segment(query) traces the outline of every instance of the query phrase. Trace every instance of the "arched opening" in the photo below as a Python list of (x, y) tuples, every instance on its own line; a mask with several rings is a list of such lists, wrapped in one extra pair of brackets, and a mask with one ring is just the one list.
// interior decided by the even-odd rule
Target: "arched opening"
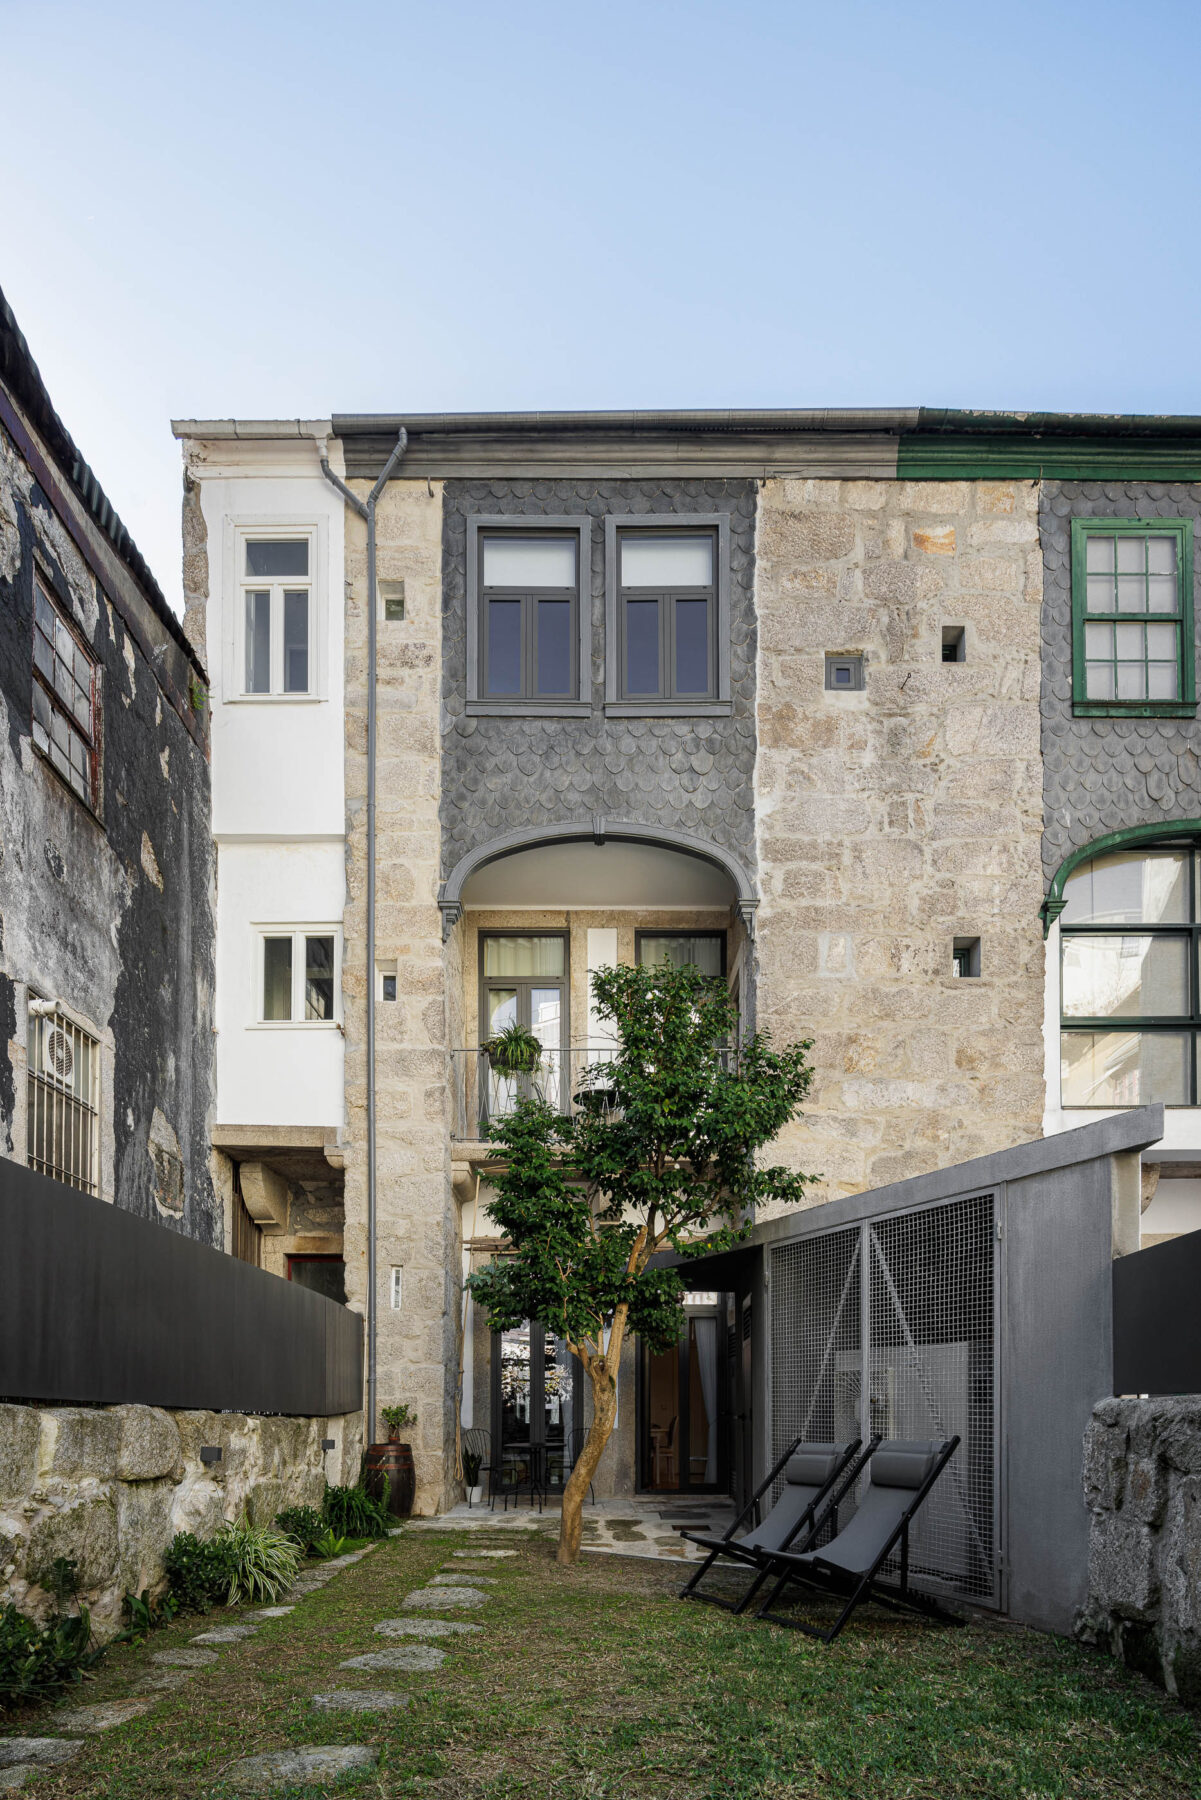
[(1049, 1048), (1047, 1130), (1056, 1131), (1125, 1107), (1160, 1102), (1164, 1107), (1164, 1137), (1144, 1160), (1144, 1243), (1201, 1226), (1201, 821), (1182, 821), (1110, 834), (1073, 853), (1058, 870), (1043, 908), (1048, 930), (1046, 1034)]

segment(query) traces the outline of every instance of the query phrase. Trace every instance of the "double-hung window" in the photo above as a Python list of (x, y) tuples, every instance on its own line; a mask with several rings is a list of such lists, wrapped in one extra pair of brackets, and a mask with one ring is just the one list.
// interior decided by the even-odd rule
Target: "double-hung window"
[(241, 693), (248, 697), (307, 697), (315, 692), (314, 659), (313, 541), (311, 533), (260, 535), (243, 534), (239, 540), (240, 574)]
[(48, 759), (61, 777), (88, 806), (95, 808), (97, 800), (97, 727), (96, 664), (80, 643), (53, 600), (39, 574), (34, 581), (32, 732), (35, 748)]
[(476, 517), (468, 520), (468, 707), (473, 713), (586, 712), (591, 692), (587, 627), (590, 611), (590, 521), (571, 518), (540, 518), (527, 521)]
[(1064, 883), (1061, 921), (1061, 1102), (1065, 1108), (1110, 1108), (1159, 1101), (1174, 1106), (1198, 1104), (1197, 1043), (1201, 1025), (1197, 960), (1201, 938), (1201, 854), (1187, 844), (1103, 854), (1077, 868)]
[(337, 1023), (340, 982), (340, 935), (330, 927), (263, 928), (260, 937), (259, 969), (260, 1021), (264, 1023), (308, 1025)]
[(1072, 520), (1073, 710), (1078, 715), (1190, 715), (1195, 711), (1191, 520)]
[(729, 517), (680, 515), (628, 517), (610, 515), (606, 522), (607, 709), (619, 715), (715, 713), (729, 711), (730, 689), (728, 602), (729, 572)]

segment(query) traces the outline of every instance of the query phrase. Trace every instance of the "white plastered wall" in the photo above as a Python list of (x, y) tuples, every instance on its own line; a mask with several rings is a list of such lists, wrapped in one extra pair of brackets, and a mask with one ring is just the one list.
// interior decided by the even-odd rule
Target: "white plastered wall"
[[(344, 1036), (340, 1025), (259, 1024), (259, 932), (263, 926), (342, 925), (345, 904), (344, 699), (345, 582), (343, 501), (321, 474), (317, 442), (302, 440), (188, 443), (188, 471), (199, 484), (208, 546), (207, 664), (211, 675), (213, 828), (218, 850), (217, 953), (217, 1121), (228, 1124), (342, 1126), (344, 1115)], [(237, 547), (240, 528), (313, 531), (314, 695), (303, 699), (243, 698), (237, 678), (239, 664)], [(340, 447), (330, 443), (331, 466), (342, 473)]]

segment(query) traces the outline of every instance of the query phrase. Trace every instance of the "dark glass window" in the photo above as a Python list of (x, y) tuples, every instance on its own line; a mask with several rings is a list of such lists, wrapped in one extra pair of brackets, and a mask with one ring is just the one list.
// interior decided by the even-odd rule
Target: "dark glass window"
[(39, 577), (35, 582), (33, 653), (32, 732), (34, 744), (81, 799), (93, 807), (96, 801), (96, 773), (95, 666), (66, 623)]
[(577, 652), (579, 591), (578, 538), (573, 534), (504, 532), (482, 535), (480, 561), (481, 656), (480, 699), (533, 703), (575, 699), (578, 694)]
[(630, 529), (618, 533), (621, 698), (672, 701), (716, 698), (716, 536), (711, 530), (695, 532)]

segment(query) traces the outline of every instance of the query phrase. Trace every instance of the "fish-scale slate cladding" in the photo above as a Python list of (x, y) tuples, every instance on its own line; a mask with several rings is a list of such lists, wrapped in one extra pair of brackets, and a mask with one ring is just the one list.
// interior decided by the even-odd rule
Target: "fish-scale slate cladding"
[(1201, 817), (1201, 719), (1074, 718), (1072, 712), (1070, 521), (1074, 517), (1201, 519), (1201, 484), (1126, 482), (1045, 482), (1041, 492), (1040, 521), (1044, 566), (1041, 721), (1045, 824), (1042, 848), (1044, 875), (1049, 882), (1067, 855), (1104, 834), (1139, 825)]
[[(749, 868), (754, 868), (753, 771), (756, 643), (753, 598), (756, 489), (751, 481), (509, 481), (449, 481), (445, 487), (443, 537), (443, 781), (441, 811), (444, 875), (469, 851), (509, 831), (588, 820), (594, 815), (687, 831), (730, 850)], [(610, 515), (716, 513), (730, 513), (731, 717), (607, 718), (604, 713), (604, 517)], [(586, 718), (466, 717), (466, 519), (473, 514), (503, 514), (535, 519), (540, 515), (588, 515), (595, 521), (592, 537), (592, 715)]]

